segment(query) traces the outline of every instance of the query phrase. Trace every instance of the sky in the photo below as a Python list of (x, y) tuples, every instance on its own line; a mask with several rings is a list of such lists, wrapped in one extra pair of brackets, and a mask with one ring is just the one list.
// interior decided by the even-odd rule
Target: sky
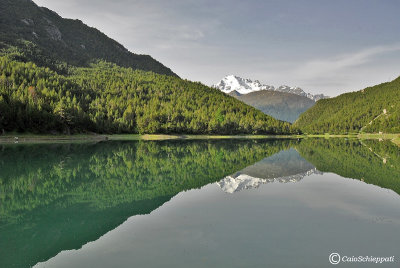
[(88, 25), (96, 28), (119, 42), (134, 53), (150, 55), (171, 69), (181, 77), (209, 85), (215, 84), (225, 76), (232, 74), (275, 86), (285, 85), (298, 86), (313, 94), (322, 93), (330, 96), (334, 96), (392, 80), (400, 76), (400, 0), (254, 0), (116, 0), (33, 0), (40, 6), (44, 6), (67, 18), (79, 19)]

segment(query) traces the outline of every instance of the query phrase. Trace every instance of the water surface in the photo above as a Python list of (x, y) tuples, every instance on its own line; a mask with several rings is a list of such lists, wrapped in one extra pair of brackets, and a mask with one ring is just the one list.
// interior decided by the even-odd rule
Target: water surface
[[(331, 267), (327, 257), (333, 252), (351, 256), (400, 257), (400, 148), (386, 142), (333, 139), (309, 139), (305, 140), (257, 140), (104, 142), (92, 144), (24, 145), (5, 145), (0, 148), (0, 267), (273, 267)], [(399, 267), (398, 262), (384, 265), (388, 267)]]

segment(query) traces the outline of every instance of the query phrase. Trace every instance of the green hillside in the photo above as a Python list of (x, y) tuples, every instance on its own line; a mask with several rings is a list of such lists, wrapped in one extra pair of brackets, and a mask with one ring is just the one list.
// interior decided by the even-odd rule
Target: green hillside
[(191, 134), (286, 134), (291, 133), (291, 125), (273, 118), (215, 89), (173, 76), (163, 75), (120, 67), (106, 62), (99, 62), (88, 68), (68, 68), (68, 75), (60, 75), (48, 68), (38, 67), (33, 63), (24, 63), (13, 61), (6, 57), (0, 57), (0, 133), (10, 131), (42, 133), (81, 133), (85, 132), (108, 133), (155, 133), (176, 134), (180, 133)]
[(300, 115), (315, 104), (314, 101), (306, 97), (284, 92), (265, 90), (253, 92), (247, 94), (242, 95), (234, 93), (237, 91), (229, 94), (231, 95), (247, 104), (256, 108), (260, 110), (266, 114), (271, 116), (277, 119), (293, 123)]
[(299, 119), (295, 122), (295, 126), (300, 128), (304, 133), (326, 133), (341, 134), (357, 132), (361, 132), (374, 133), (378, 132), (391, 133), (400, 133), (400, 77), (393, 81), (367, 88), (357, 92), (347, 93), (334, 98), (320, 100), (311, 108), (301, 115)]
[(120, 66), (126, 67), (170, 75), (175, 75), (172, 71), (148, 55), (139, 55), (129, 52), (127, 49), (98, 30), (83, 24), (80, 20), (64, 19), (49, 9), (42, 7), (38, 7), (35, 3), (30, 0), (0, 0), (0, 53), (12, 53), (16, 59), (26, 61), (32, 61), (41, 66), (49, 67), (60, 72), (66, 71), (64, 66), (67, 64), (77, 66), (87, 66), (95, 60), (100, 59), (115, 63)]
[(0, 134), (11, 131), (41, 133), (83, 133), (87, 132), (106, 133), (225, 134), (291, 134), (291, 125), (279, 121), (220, 92), (198, 83), (182, 80), (169, 69), (149, 56), (134, 54), (96, 29), (87, 26), (78, 20), (64, 19), (51, 10), (38, 6), (30, 0), (0, 0)]

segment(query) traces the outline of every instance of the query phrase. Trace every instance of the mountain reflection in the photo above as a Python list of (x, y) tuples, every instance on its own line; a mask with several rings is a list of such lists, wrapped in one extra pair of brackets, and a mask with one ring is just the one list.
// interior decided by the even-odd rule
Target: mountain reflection
[(295, 147), (299, 152), (302, 157), (314, 165), (319, 170), (323, 172), (331, 172), (339, 175), (343, 177), (355, 179), (384, 188), (390, 189), (400, 195), (400, 148), (390, 141), (366, 140), (362, 141), (355, 139), (343, 139), (337, 138), (335, 139), (305, 139), (298, 143)]
[(226, 177), (217, 183), (217, 184), (224, 192), (233, 193), (246, 189), (251, 189), (258, 188), (260, 185), (275, 182), (284, 183), (293, 182), (297, 182), (307, 176), (314, 174), (322, 174), (311, 164), (299, 155), (299, 154), (295, 149), (291, 148), (291, 149), (282, 151), (272, 156), (266, 158), (231, 175)]
[(217, 182), (224, 191), (232, 193), (244, 189), (255, 188), (265, 183), (276, 182), (296, 182), (309, 175), (321, 172), (332, 172), (344, 177), (357, 179), (400, 193), (400, 149), (389, 142), (348, 140), (342, 139), (306, 139), (301, 141), (293, 140), (227, 140), (108, 142), (91, 144), (23, 145), (4, 145), (0, 147), (0, 267), (30, 267), (39, 262), (45, 261), (64, 250), (77, 249), (88, 242), (93, 241), (120, 225), (131, 216), (151, 213), (180, 192), (203, 187), (208, 184)]
[(289, 147), (296, 142), (238, 140), (234, 141), (171, 141), (149, 142), (108, 142), (92, 144), (24, 145), (5, 145), (0, 147), (0, 267), (30, 267), (39, 262), (47, 260), (63, 250), (79, 248), (88, 242), (94, 240), (123, 223), (127, 218), (134, 215), (147, 214), (156, 209), (180, 192), (200, 187), (219, 180), (225, 176)]

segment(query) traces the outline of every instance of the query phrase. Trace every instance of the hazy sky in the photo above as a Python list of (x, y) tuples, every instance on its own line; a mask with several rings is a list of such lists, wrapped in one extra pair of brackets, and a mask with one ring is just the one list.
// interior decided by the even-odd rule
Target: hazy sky
[(257, 79), (264, 83), (276, 86), (282, 85), (299, 86), (310, 93), (322, 93), (332, 96), (348, 91), (352, 91), (393, 79), (400, 75), (400, 1), (396, 0), (314, 0), (249, 0), (245, 1), (235, 0), (101, 0), (34, 0), (38, 5), (48, 7), (64, 17), (79, 19), (90, 26), (95, 27), (122, 44), (134, 53), (149, 54), (169, 67), (181, 77), (211, 85), (217, 82), (226, 75), (233, 74), (246, 78)]

